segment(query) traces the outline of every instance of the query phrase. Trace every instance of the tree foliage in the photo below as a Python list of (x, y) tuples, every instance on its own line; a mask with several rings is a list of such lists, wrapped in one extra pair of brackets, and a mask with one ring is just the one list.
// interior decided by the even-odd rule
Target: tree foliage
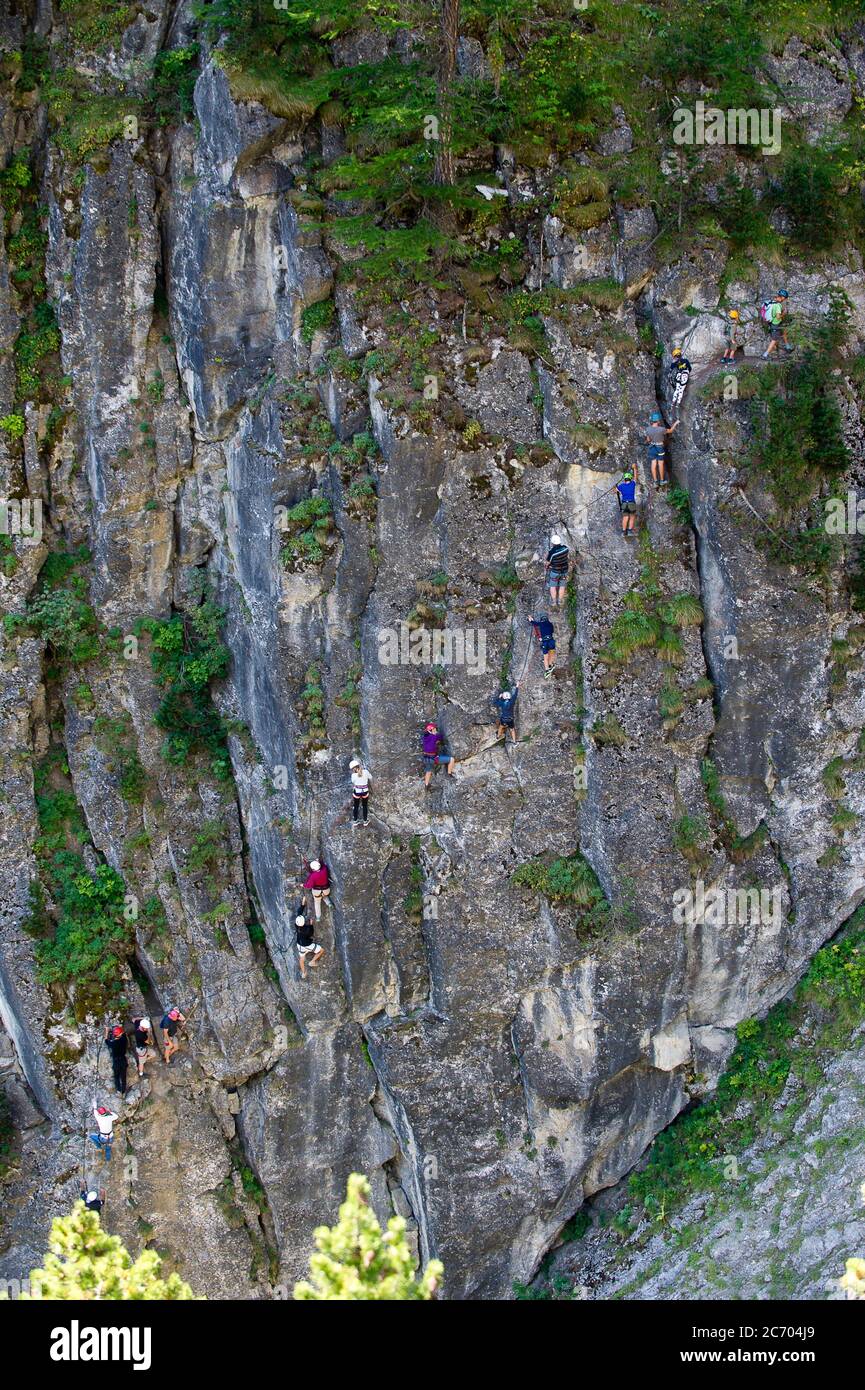
[(43, 1267), (32, 1271), (30, 1277), (30, 1292), (21, 1292), (20, 1299), (32, 1301), (99, 1300), (185, 1301), (197, 1299), (192, 1289), (174, 1272), (165, 1280), (160, 1277), (162, 1261), (156, 1251), (146, 1250), (134, 1261), (119, 1239), (103, 1231), (98, 1213), (88, 1210), (82, 1201), (77, 1201), (69, 1215), (54, 1220)]
[(294, 1288), (294, 1298), (303, 1301), (432, 1300), (443, 1276), (443, 1265), (433, 1259), (419, 1278), (415, 1278), (413, 1257), (406, 1238), (406, 1222), (401, 1216), (391, 1217), (384, 1233), (369, 1204), (370, 1184), (362, 1174), (351, 1174), (348, 1180), (346, 1201), (340, 1206), (338, 1223), (333, 1227), (321, 1226), (313, 1232), (317, 1251), (310, 1259), (310, 1281), (300, 1281)]
[(214, 601), (205, 581), (201, 581), (192, 595), (200, 601), (190, 612), (173, 614), (169, 619), (140, 619), (135, 631), (147, 631), (153, 639), (151, 662), (156, 681), (165, 692), (154, 717), (156, 725), (167, 733), (161, 752), (168, 762), (180, 766), (197, 752), (209, 753), (211, 770), (222, 781), (230, 776), (230, 761), (226, 740), (229, 726), (213, 704), (210, 693), (211, 682), (226, 674), (231, 654), (219, 635), (225, 612)]
[(786, 366), (780, 385), (772, 380), (760, 393), (760, 399), (754, 411), (755, 441), (750, 457), (751, 464), (765, 473), (779, 508), (784, 516), (810, 501), (823, 479), (847, 469), (850, 459), (844, 437), (843, 420), (833, 371), (838, 363), (838, 350), (848, 338), (851, 304), (842, 289), (831, 288), (829, 311), (800, 360)]

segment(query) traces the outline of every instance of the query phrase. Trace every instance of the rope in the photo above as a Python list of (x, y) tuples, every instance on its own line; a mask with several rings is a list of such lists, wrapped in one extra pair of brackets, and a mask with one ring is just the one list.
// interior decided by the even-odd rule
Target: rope
[(615, 485), (614, 488), (606, 489), (592, 502), (588, 504), (587, 511), (590, 511), (608, 496), (616, 491)]
[[(543, 574), (536, 579), (528, 578), (523, 586), (523, 591), (531, 585), (536, 584), (540, 586), (542, 593), (547, 589), (547, 570), (545, 561), (539, 560), (536, 563), (544, 565)], [(529, 634), (524, 661), (516, 684), (521, 683), (527, 667), (532, 648), (533, 636)], [(515, 643), (516, 633), (516, 608), (513, 620), (513, 640)]]
[[(85, 1190), (87, 1189), (87, 1171), (86, 1166), (87, 1152), (87, 1147), (89, 1139), (89, 1132), (86, 1123), (83, 1139), (82, 1162), (82, 1179)], [(104, 1045), (104, 1039), (97, 1040), (97, 1046), (95, 1062), (94, 1083), (94, 1090), (98, 1098), (99, 1076), (99, 1067), (102, 1049)]]
[(517, 684), (521, 683), (527, 667), (529, 658), (531, 652), (533, 639), (532, 634), (528, 638), (525, 657)]

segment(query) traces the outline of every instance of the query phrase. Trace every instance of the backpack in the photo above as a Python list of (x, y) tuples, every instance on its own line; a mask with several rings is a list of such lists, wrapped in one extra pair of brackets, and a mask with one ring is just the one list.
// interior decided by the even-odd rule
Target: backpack
[(763, 322), (773, 326), (777, 325), (781, 319), (781, 306), (774, 301), (764, 301), (760, 307), (760, 316)]

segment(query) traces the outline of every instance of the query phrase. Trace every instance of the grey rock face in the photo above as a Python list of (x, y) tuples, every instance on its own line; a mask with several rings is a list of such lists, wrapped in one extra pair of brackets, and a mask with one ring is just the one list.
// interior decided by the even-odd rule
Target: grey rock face
[(614, 109), (615, 124), (612, 129), (603, 133), (598, 141), (598, 149), (601, 154), (607, 156), (628, 153), (633, 147), (633, 132), (625, 117), (625, 111), (617, 105)]
[(478, 79), (490, 78), (491, 74), (490, 66), (480, 42), (476, 39), (466, 36), (461, 36), (458, 41), (457, 48), (457, 67), (461, 75)]
[[(198, 129), (184, 125), (158, 171), (144, 148), (118, 144), (86, 176), (77, 206), (61, 152), (48, 151), (49, 283), (57, 301), (75, 412), (50, 460), (53, 524), (66, 545), (88, 540), (94, 557), (91, 601), (128, 636), (137, 617), (185, 609), (203, 571), (222, 606), (231, 667), (213, 695), (229, 726), (233, 782), (219, 782), (204, 758), (183, 776), (164, 759), (148, 647), (88, 672), (89, 705), (73, 675), (44, 692), (41, 642), (0, 633), (0, 736), (5, 800), (0, 801), (0, 1006), (18, 1094), (25, 1078), (39, 1110), (18, 1106), (28, 1124), (3, 1268), (25, 1270), (49, 1216), (74, 1196), (100, 1030), (95, 1018), (39, 985), (26, 924), (36, 825), (32, 764), (62, 732), (71, 783), (92, 839), (88, 862), (115, 866), (140, 904), (156, 902), (162, 926), (136, 922), (136, 974), (123, 982), (131, 1005), (157, 1014), (175, 1000), (190, 1013), (190, 1040), (169, 1068), (156, 1061), (122, 1106), (120, 1151), (140, 1164), (132, 1183), (112, 1172), (111, 1221), (132, 1249), (148, 1239), (209, 1296), (259, 1298), (305, 1271), (313, 1226), (332, 1220), (350, 1170), (370, 1173), (376, 1211), (408, 1213), (420, 1258), (443, 1257), (449, 1297), (501, 1297), (528, 1276), (585, 1197), (615, 1183), (690, 1099), (716, 1084), (740, 1021), (783, 997), (813, 952), (865, 896), (862, 859), (850, 835), (829, 868), (818, 863), (834, 838), (822, 770), (835, 754), (851, 755), (865, 714), (860, 672), (831, 687), (831, 643), (851, 622), (759, 549), (728, 458), (748, 446), (747, 410), (701, 397), (699, 376), (720, 348), (719, 269), (707, 250), (654, 273), (655, 212), (626, 206), (579, 241), (552, 215), (526, 231), (527, 287), (569, 289), (614, 276), (632, 295), (610, 310), (575, 302), (544, 312), (544, 356), (497, 339), (476, 344), (439, 318), (443, 409), (430, 423), (389, 392), (384, 368), (345, 368), (389, 344), (376, 306), (362, 303), (345, 272), (364, 252), (321, 239), (297, 173), (311, 147), (333, 158), (338, 138), (233, 100), (225, 73), (207, 62), (194, 89)], [(696, 370), (670, 452), (675, 482), (689, 491), (694, 526), (683, 526), (662, 493), (641, 497), (641, 546), (623, 541), (612, 484), (626, 461), (645, 471), (643, 424), (666, 391), (640, 327), (649, 319), (663, 343), (683, 342)], [(572, 907), (511, 881), (525, 861), (582, 851), (612, 906), (605, 930), (593, 935)], [(755, 880), (781, 891), (776, 919), (720, 926), (676, 920), (673, 896), (698, 878), (734, 894)], [(668, 662), (653, 647), (611, 656), (613, 625), (631, 603), (701, 602), (705, 621), (683, 625)], [(572, 605), (556, 614), (557, 675), (544, 679), (527, 618), (550, 605), (542, 570), (553, 529), (565, 534), (577, 560)], [(305, 855), (329, 862), (335, 890), (317, 930), (326, 958), (302, 981), (291, 922)], [(433, 591), (444, 631), (464, 639), (463, 661), (389, 661), (383, 644)], [(277, 515), (314, 496), (332, 507), (320, 560), (285, 562)], [(147, 785), (142, 803), (125, 801), (97, 720), (128, 720)], [(700, 772), (710, 754), (741, 838), (764, 824), (766, 839), (747, 862), (725, 850)], [(440, 721), (458, 762), (423, 787), (419, 734), (430, 717)], [(370, 826), (352, 829), (347, 762), (357, 750), (374, 773)], [(519, 743), (494, 743), (490, 696), (519, 677)], [(825, 313), (825, 279), (803, 264), (787, 280), (800, 314)], [(349, 66), (382, 58), (388, 42), (374, 30), (335, 40), (334, 59)], [(511, 207), (527, 209), (540, 182), (503, 149), (499, 160)], [(11, 611), (22, 611), (44, 553), (37, 548), (1, 586)], [(854, 259), (836, 272), (854, 304), (854, 333), (865, 333), (865, 277)], [(865, 456), (860, 408), (848, 377), (839, 382), (854, 460)], [(368, 432), (360, 505), (342, 442)], [(335, 324), (308, 333), (302, 311), (335, 293)], [(742, 298), (774, 290), (773, 267), (757, 264), (755, 285), (726, 288)], [(16, 327), (0, 273), (0, 329), (8, 345)], [(862, 771), (850, 772), (848, 804), (864, 812)], [(144, 401), (153, 448), (132, 449)], [(682, 824), (706, 826), (700, 857), (691, 852)], [(164, 277), (170, 325), (159, 319), (153, 292)], [(629, 148), (621, 117), (605, 148)], [(679, 715), (664, 713), (672, 686), (683, 701)], [(462, 63), (483, 58), (464, 41)]]
[(816, 139), (845, 116), (850, 107), (851, 95), (846, 65), (838, 54), (826, 50), (818, 55), (808, 50), (799, 38), (794, 36), (788, 42), (781, 57), (770, 61), (769, 71), (785, 100), (790, 118), (806, 121), (810, 139)]
[(457, 398), (470, 414), (476, 417), (488, 433), (505, 436), (516, 443), (529, 443), (539, 437), (540, 425), (538, 410), (533, 400), (535, 390), (528, 359), (522, 353), (501, 352), (488, 364), (476, 372), (473, 385), (468, 380), (456, 383), (455, 390)]

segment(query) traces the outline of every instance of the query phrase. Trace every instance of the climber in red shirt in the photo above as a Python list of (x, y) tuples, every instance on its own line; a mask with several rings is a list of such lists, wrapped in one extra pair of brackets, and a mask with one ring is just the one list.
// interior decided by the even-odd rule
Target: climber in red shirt
[(320, 919), (322, 901), (329, 906), (330, 889), (329, 882), (329, 871), (327, 865), (313, 859), (309, 864), (310, 873), (303, 884), (303, 890), (311, 890), (316, 920)]

